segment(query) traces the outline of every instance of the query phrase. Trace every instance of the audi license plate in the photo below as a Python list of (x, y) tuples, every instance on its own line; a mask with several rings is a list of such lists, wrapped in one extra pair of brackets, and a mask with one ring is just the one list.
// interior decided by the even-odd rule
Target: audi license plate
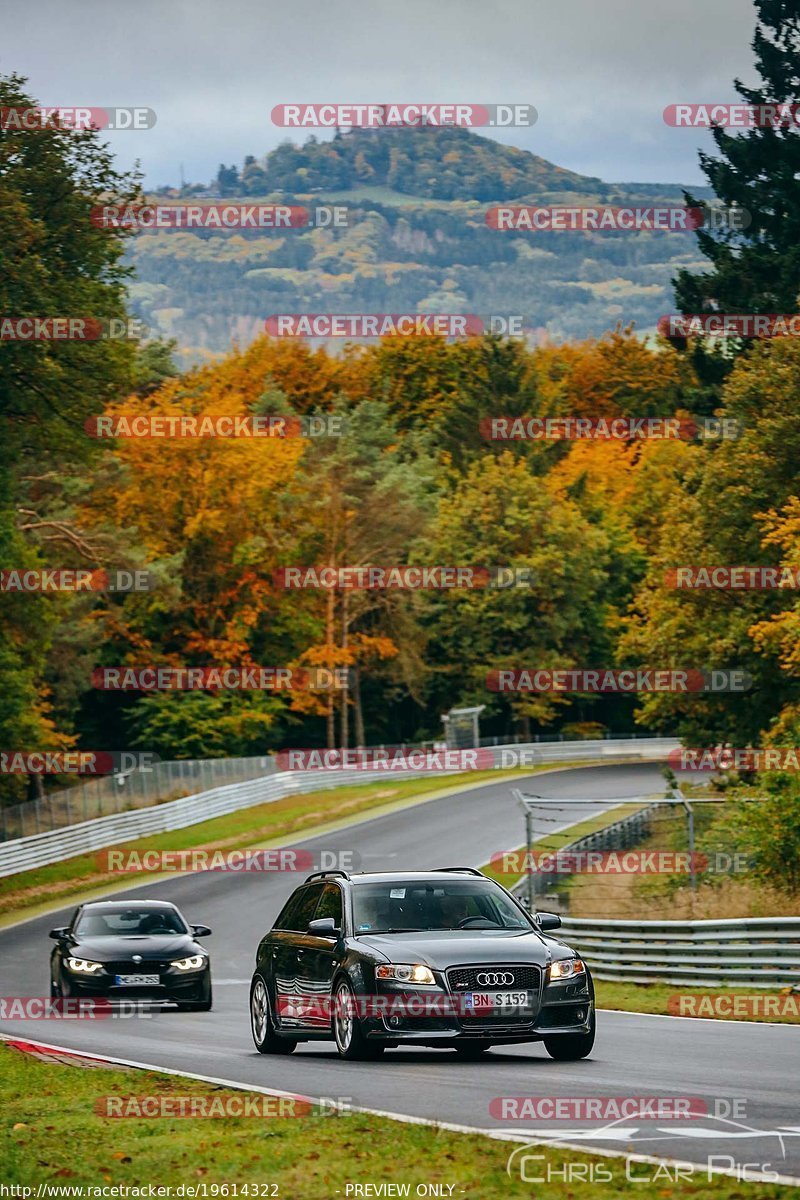
[(464, 999), (467, 1012), (477, 1015), (492, 1011), (516, 1010), (529, 1007), (529, 993), (524, 991), (495, 992), (480, 992), (466, 993)]
[(115, 986), (157, 986), (160, 982), (160, 978), (158, 974), (133, 974), (129, 975), (115, 975)]

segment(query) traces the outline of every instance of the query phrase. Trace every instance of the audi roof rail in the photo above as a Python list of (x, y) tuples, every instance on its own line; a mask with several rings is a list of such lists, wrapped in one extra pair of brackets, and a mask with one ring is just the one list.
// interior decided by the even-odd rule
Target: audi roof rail
[(315, 879), (323, 878), (331, 876), (337, 876), (350, 880), (350, 875), (347, 871), (340, 869), (330, 869), (328, 870), (322, 870), (314, 872), (307, 876), (304, 882), (309, 882)]
[(463, 866), (449, 866), (447, 867), (434, 868), (435, 871), (444, 873), (457, 872), (467, 873), (484, 878), (487, 877), (478, 869), (473, 867)]

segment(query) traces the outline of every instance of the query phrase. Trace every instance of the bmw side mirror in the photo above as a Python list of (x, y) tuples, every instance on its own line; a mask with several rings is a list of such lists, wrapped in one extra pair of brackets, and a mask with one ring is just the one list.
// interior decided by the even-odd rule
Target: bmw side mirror
[(49, 934), (49, 938), (56, 940), (61, 940), (66, 938), (69, 932), (68, 927), (50, 929)]
[(538, 912), (536, 917), (540, 930), (543, 932), (560, 928), (562, 923), (559, 915), (553, 913), (543, 912)]
[(328, 937), (332, 938), (338, 936), (340, 931), (337, 927), (334, 918), (330, 917), (326, 917), (310, 921), (308, 928), (308, 933), (320, 937)]
[(211, 928), (203, 924), (197, 924), (190, 926), (195, 937), (203, 937), (211, 935), (212, 931)]

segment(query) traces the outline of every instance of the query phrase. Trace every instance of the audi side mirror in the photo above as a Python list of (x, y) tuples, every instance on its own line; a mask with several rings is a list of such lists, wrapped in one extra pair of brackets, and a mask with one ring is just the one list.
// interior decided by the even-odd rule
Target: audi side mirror
[(543, 912), (538, 912), (536, 917), (540, 930), (543, 932), (560, 928), (562, 923), (559, 915), (553, 913)]
[(330, 917), (326, 917), (310, 921), (308, 928), (308, 933), (314, 936), (332, 938), (338, 936), (340, 931), (337, 927), (334, 918)]

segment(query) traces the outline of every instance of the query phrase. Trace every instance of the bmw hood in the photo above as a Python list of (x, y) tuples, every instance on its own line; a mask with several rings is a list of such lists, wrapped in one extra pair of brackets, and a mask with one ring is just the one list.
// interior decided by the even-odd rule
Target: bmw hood
[(441, 930), (388, 934), (360, 934), (356, 940), (360, 947), (368, 948), (388, 961), (398, 963), (417, 962), (442, 971), (456, 965), (519, 962), (545, 966), (553, 957), (558, 958), (564, 956), (558, 951), (567, 949), (557, 943), (551, 948), (539, 934), (533, 931), (506, 930), (464, 931)]
[(143, 962), (191, 955), (205, 952), (189, 934), (176, 934), (160, 936), (136, 936), (87, 938), (70, 945), (69, 954), (74, 957), (80, 957), (99, 962), (115, 961), (132, 959), (134, 955), (140, 956)]

